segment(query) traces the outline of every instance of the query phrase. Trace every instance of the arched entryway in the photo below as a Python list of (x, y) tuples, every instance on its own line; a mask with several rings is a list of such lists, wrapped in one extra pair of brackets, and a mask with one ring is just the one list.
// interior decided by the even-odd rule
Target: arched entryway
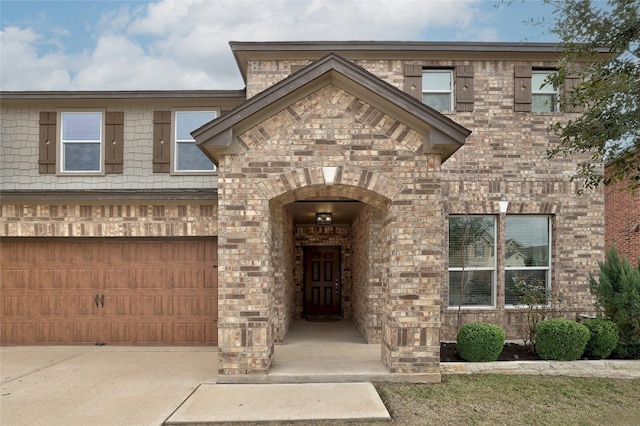
[(391, 374), (419, 374), (424, 380), (439, 380), (439, 339), (445, 231), (442, 205), (440, 163), (462, 145), (469, 131), (343, 58), (331, 54), (250, 99), (246, 103), (193, 133), (197, 143), (219, 166), (218, 209), (219, 252), (218, 303), (219, 381), (226, 376), (267, 374), (274, 361), (274, 345), (283, 338), (295, 313), (295, 260), (294, 221), (284, 206), (303, 200), (356, 200), (366, 205), (351, 228), (357, 271), (351, 279), (359, 306), (352, 305), (352, 315), (368, 341), (380, 340), (382, 361)]
[[(270, 214), (274, 238), (274, 249), (272, 253), (274, 269), (283, 271), (281, 280), (275, 283), (274, 302), (276, 306), (276, 318), (274, 324), (275, 342), (283, 342), (292, 320), (327, 313), (332, 310), (310, 310), (315, 303), (331, 303), (337, 307), (329, 316), (333, 315), (353, 321), (368, 343), (380, 343), (382, 328), (383, 279), (388, 273), (384, 241), (388, 239), (389, 227), (384, 225), (391, 203), (389, 196), (396, 197), (391, 193), (383, 194), (352, 185), (322, 183), (302, 187), (277, 196), (270, 201)], [(332, 217), (332, 224), (315, 224), (315, 212), (330, 213)], [(315, 274), (318, 280), (330, 280), (333, 287), (308, 288)], [(386, 188), (401, 187), (387, 177), (378, 177), (373, 173), (374, 177), (383, 181)], [(339, 167), (340, 172), (346, 176), (353, 173), (363, 174), (368, 172)], [(310, 169), (304, 172), (316, 175), (317, 170)], [(325, 298), (323, 294), (325, 290), (332, 293)], [(289, 180), (286, 175), (274, 178)], [(289, 175), (301, 172), (297, 170), (289, 172)]]

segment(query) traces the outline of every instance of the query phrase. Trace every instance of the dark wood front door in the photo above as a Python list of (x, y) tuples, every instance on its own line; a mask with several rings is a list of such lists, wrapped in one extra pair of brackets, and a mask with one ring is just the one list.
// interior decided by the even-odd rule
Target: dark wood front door
[(304, 281), (305, 285), (304, 312), (305, 315), (340, 315), (340, 309), (341, 290), (340, 273), (340, 247), (311, 246), (309, 247), (304, 247)]

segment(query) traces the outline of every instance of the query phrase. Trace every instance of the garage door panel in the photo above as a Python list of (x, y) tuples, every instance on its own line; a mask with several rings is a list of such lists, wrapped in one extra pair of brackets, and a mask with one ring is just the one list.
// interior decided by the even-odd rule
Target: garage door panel
[(172, 326), (172, 334), (173, 338), (172, 343), (175, 344), (192, 344), (199, 341), (204, 341), (204, 329), (203, 324), (193, 323), (174, 323)]
[(30, 281), (28, 277), (29, 275), (29, 270), (4, 270), (4, 269), (0, 271), (0, 279), (2, 283), (2, 287), (4, 290), (17, 289), (22, 289), (29, 286)]
[(151, 316), (162, 315), (165, 310), (163, 308), (163, 296), (138, 296), (133, 298), (131, 302), (131, 315), (136, 316)]
[[(101, 294), (101, 303), (102, 314), (106, 316), (117, 316), (130, 315), (131, 311), (130, 304), (131, 306), (131, 296), (127, 295), (123, 296), (112, 294), (106, 292)], [(102, 304), (102, 300), (104, 300), (104, 304)], [(102, 298), (103, 294), (105, 298)]]
[(217, 268), (212, 267), (212, 268), (204, 270), (204, 288), (217, 292), (218, 284), (217, 282), (218, 274)]
[(60, 269), (34, 269), (30, 277), (32, 284), (32, 288), (36, 288), (42, 290), (59, 290), (68, 288), (85, 289), (93, 289), (97, 288), (98, 284), (94, 271), (90, 269), (61, 269), (65, 266), (61, 266)]
[(79, 240), (53, 239), (43, 240), (3, 240), (0, 252), (1, 271), (0, 332), (3, 344), (91, 344), (101, 341), (108, 344), (211, 344), (217, 342), (217, 240), (115, 240), (111, 239)]
[(214, 322), (204, 323), (205, 335), (205, 344), (210, 344), (217, 345), (218, 341), (218, 332), (217, 321)]
[(2, 315), (5, 317), (28, 317), (33, 315), (34, 311), (32, 303), (30, 303), (30, 298), (27, 296), (14, 296), (3, 294), (1, 306), (2, 306)]
[(174, 296), (170, 298), (171, 302), (171, 308), (170, 315), (192, 315), (196, 316), (201, 314), (202, 310), (200, 309), (201, 299), (200, 297), (190, 296)]
[(186, 242), (179, 242), (167, 246), (168, 261), (175, 262), (194, 262), (192, 261), (200, 262), (205, 260), (204, 255), (205, 254), (204, 247), (204, 243), (190, 244)]
[(164, 338), (165, 333), (163, 332), (164, 328), (163, 323), (144, 323), (136, 325), (136, 343), (143, 344), (170, 344), (171, 342)]
[(133, 262), (140, 262), (144, 263), (153, 262), (165, 262), (164, 250), (163, 245), (166, 243), (132, 243), (130, 250), (130, 260)]
[(130, 288), (135, 289), (162, 289), (164, 286), (164, 279), (165, 271), (155, 268), (153, 269), (141, 269), (131, 270), (130, 279), (131, 284)]
[(192, 288), (190, 289), (204, 288), (204, 271), (201, 269), (179, 269), (168, 271), (168, 287), (175, 289), (183, 289)]
[(217, 296), (206, 296), (204, 299), (204, 312), (207, 317), (217, 319), (217, 307), (218, 301)]
[(0, 343), (5, 344), (33, 344), (36, 340), (36, 330), (34, 322), (28, 320), (20, 321), (15, 319), (3, 321), (0, 325)]
[[(124, 289), (131, 288), (130, 271), (123, 269), (115, 269), (115, 267), (100, 271), (98, 279), (99, 282), (104, 283), (104, 289)], [(117, 267), (121, 267), (122, 265), (118, 263)]]
[(134, 336), (135, 336), (135, 324), (128, 322), (111, 322), (109, 321), (101, 327), (100, 334), (100, 342), (117, 342), (121, 344), (136, 343)]

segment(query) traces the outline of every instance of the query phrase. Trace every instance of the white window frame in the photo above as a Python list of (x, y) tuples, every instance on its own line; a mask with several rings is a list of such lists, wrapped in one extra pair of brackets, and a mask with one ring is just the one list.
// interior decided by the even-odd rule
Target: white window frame
[(178, 117), (180, 114), (197, 113), (214, 113), (212, 120), (219, 117), (219, 110), (216, 108), (184, 108), (182, 109), (177, 109), (172, 111), (172, 173), (179, 174), (214, 174), (218, 172), (216, 165), (213, 163), (213, 169), (209, 170), (205, 170), (179, 169), (179, 144), (195, 143), (194, 138), (184, 139), (178, 139)]
[[(560, 91), (558, 87), (554, 87), (550, 84), (547, 84), (541, 88), (536, 85), (534, 88), (533, 80), (535, 75), (539, 75), (544, 76), (543, 81), (550, 75), (556, 74), (558, 72), (554, 70), (532, 70), (531, 99), (532, 112), (541, 113), (552, 113), (560, 111)], [(555, 100), (556, 100), (553, 104), (553, 111), (542, 111), (534, 109), (534, 97), (537, 95), (541, 95), (546, 96), (551, 95), (555, 96)]]
[[(60, 147), (58, 151), (59, 174), (78, 175), (100, 175), (104, 173), (104, 147), (105, 115), (103, 110), (67, 110), (59, 112), (59, 116), (60, 130), (59, 128), (60, 143)], [(90, 140), (65, 140), (65, 114), (100, 114), (99, 134), (99, 138)], [(66, 167), (65, 149), (67, 145), (81, 143), (99, 144), (99, 149), (98, 170), (67, 170)]]
[[(539, 266), (527, 267), (506, 267), (506, 246), (504, 251), (505, 255), (505, 259), (502, 260), (505, 264), (504, 268), (505, 272), (504, 294), (505, 294), (504, 306), (507, 308), (519, 308), (523, 305), (517, 304), (507, 303), (506, 298), (506, 289), (507, 285), (506, 280), (506, 272), (514, 270), (517, 271), (524, 271), (528, 270), (537, 271), (546, 271), (545, 275), (545, 284), (547, 292), (551, 291), (552, 285), (551, 281), (552, 277), (552, 234), (552, 216), (546, 215), (510, 215), (508, 216), (527, 217), (543, 217), (547, 219), (548, 239), (548, 265), (544, 267)], [(506, 220), (505, 223), (505, 240), (501, 243), (506, 245), (507, 238), (506, 237)]]
[[(448, 263), (447, 278), (447, 309), (458, 309), (458, 304), (450, 305), (451, 290), (450, 276), (450, 272), (488, 271), (492, 271), (491, 293), (492, 293), (490, 305), (459, 305), (463, 309), (496, 309), (497, 293), (497, 251), (498, 239), (497, 226), (498, 224), (496, 215), (485, 214), (487, 215), (450, 215), (447, 224), (453, 218), (478, 217), (491, 218), (493, 221), (493, 264), (490, 268), (489, 266), (479, 267), (465, 266), (464, 268), (460, 267), (452, 267)], [(476, 248), (474, 243), (471, 255), (476, 256)], [(447, 255), (447, 261), (449, 261), (450, 252)], [(449, 233), (447, 230), (447, 240), (449, 237)]]
[(423, 81), (426, 74), (449, 74), (450, 87), (448, 89), (436, 90), (426, 90), (423, 83), (422, 87), (423, 103), (428, 104), (424, 102), (424, 94), (449, 94), (449, 109), (439, 111), (450, 111), (454, 110), (454, 75), (452, 69), (432, 68), (424, 68), (422, 71), (422, 75)]

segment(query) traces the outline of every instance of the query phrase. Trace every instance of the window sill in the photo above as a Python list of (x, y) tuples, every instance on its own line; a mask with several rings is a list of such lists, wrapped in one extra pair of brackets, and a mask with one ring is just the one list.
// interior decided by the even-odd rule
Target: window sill
[(78, 177), (96, 176), (98, 177), (107, 175), (105, 174), (107, 173), (101, 171), (97, 172), (85, 171), (80, 171), (76, 172), (72, 171), (60, 171), (56, 173), (56, 176), (65, 177)]
[[(497, 310), (496, 306), (486, 305), (482, 305), (484, 306), (462, 306), (461, 309), (464, 310), (493, 310), (491, 311)], [(447, 310), (449, 311), (458, 310), (458, 306), (447, 306)]]
[(173, 176), (218, 176), (218, 171), (209, 172), (189, 171), (172, 171), (170, 174)]

